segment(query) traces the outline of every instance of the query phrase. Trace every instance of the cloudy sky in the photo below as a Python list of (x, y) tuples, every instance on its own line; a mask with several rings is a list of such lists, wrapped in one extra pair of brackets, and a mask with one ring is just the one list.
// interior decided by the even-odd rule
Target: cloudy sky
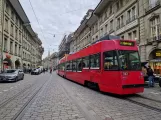
[[(100, 0), (25, 0), (19, 0), (27, 15), (35, 32), (37, 32), (41, 40), (42, 40), (45, 51), (44, 52), (43, 58), (47, 56), (48, 54), (49, 49), (51, 54), (54, 51), (58, 51), (58, 46), (60, 43), (62, 39), (64, 34), (68, 34), (76, 30), (80, 24), (80, 22), (86, 13), (88, 9), (93, 9), (96, 7)], [(32, 5), (38, 19), (38, 22), (37, 20), (32, 9), (31, 5), (32, 3)], [(30, 1), (31, 1), (31, 4), (30, 5)], [(54, 36), (55, 33), (55, 38)]]

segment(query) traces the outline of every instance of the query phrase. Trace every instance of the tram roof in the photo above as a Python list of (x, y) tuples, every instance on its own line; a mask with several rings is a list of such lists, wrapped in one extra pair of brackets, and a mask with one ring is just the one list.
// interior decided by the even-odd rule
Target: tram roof
[(120, 40), (120, 36), (107, 35), (105, 36), (100, 39), (96, 41), (91, 44), (92, 45), (98, 42), (106, 40)]

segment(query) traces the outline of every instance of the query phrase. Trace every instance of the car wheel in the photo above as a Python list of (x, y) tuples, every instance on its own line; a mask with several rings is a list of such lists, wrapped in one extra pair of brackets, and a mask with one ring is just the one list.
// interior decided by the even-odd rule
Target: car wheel
[(24, 80), (24, 74), (22, 77), (22, 80)]
[(18, 81), (18, 77), (16, 77), (15, 80), (16, 83)]

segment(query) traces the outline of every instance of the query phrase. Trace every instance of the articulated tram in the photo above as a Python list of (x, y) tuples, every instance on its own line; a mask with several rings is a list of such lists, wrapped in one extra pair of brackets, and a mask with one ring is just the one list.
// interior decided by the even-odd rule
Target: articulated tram
[(100, 91), (117, 94), (122, 95), (127, 94), (131, 94), (140, 93), (144, 91), (144, 80), (143, 75), (141, 69), (141, 64), (137, 46), (136, 41), (132, 40), (128, 40), (112, 39), (108, 36), (107, 36), (94, 43), (90, 46), (70, 55), (66, 56), (59, 61), (58, 72), (59, 75), (84, 85), (91, 83), (98, 85)]

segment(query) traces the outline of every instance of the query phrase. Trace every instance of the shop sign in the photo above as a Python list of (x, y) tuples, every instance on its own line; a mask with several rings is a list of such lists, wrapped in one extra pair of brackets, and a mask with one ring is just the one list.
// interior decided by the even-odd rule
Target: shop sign
[(156, 57), (161, 57), (161, 51), (156, 51)]

